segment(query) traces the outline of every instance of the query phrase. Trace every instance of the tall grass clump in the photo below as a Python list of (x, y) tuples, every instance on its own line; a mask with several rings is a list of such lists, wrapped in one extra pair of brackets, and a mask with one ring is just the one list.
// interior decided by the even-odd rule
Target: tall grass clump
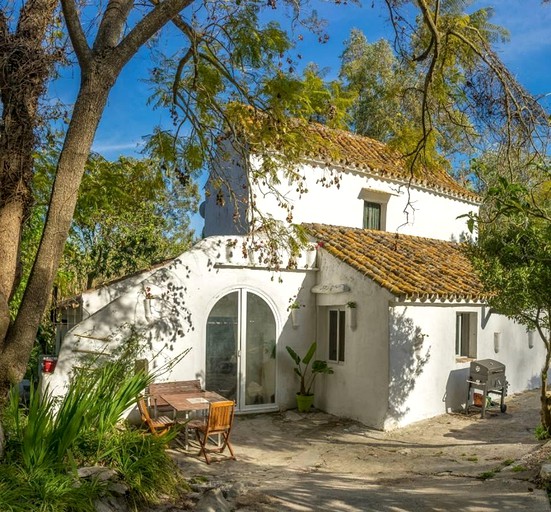
[(115, 469), (120, 480), (129, 488), (130, 499), (135, 502), (155, 502), (161, 494), (175, 495), (180, 483), (176, 467), (165, 451), (166, 445), (177, 433), (173, 432), (161, 437), (150, 436), (121, 424), (120, 419), (124, 412), (136, 405), (136, 399), (157, 375), (135, 370), (135, 364), (139, 350), (139, 337), (134, 332), (114, 357), (100, 357), (88, 361), (74, 373), (66, 395), (59, 400), (32, 391), (26, 410), (21, 408), (17, 388), (13, 388), (2, 420), (6, 434), (5, 455), (0, 464), (0, 511), (5, 512), (48, 512), (95, 511), (94, 501), (109, 492), (107, 483), (92, 479), (78, 479), (78, 467), (98, 465)]

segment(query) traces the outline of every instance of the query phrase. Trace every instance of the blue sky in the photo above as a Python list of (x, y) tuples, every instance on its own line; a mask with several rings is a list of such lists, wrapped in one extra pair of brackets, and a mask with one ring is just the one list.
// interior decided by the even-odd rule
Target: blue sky
[[(494, 0), (490, 1), (476, 1), (471, 8), (490, 6), (495, 9), (494, 22), (507, 28), (511, 35), (510, 42), (500, 46), (499, 53), (503, 60), (524, 86), (534, 94), (543, 95), (551, 92), (551, 5), (542, 5), (541, 0)], [(167, 111), (153, 110), (146, 102), (151, 93), (150, 86), (144, 81), (150, 68), (149, 51), (145, 49), (127, 66), (111, 93), (108, 106), (96, 136), (94, 149), (108, 158), (115, 158), (120, 154), (135, 154), (142, 137), (150, 133), (155, 125), (170, 123)], [(338, 72), (340, 55), (351, 28), (360, 28), (372, 42), (382, 37), (392, 37), (391, 27), (383, 18), (384, 11), (377, 7), (373, 8), (371, 0), (367, 0), (363, 6), (320, 3), (319, 14), (328, 20), (329, 43), (319, 44), (314, 37), (305, 37), (300, 49), (304, 62), (314, 61), (322, 68), (329, 68), (331, 76)], [(51, 93), (71, 104), (78, 82), (78, 77), (71, 73), (54, 86)], [(381, 1), (376, 1), (377, 6), (383, 5)]]
[[(506, 28), (510, 33), (510, 41), (497, 48), (501, 58), (517, 78), (528, 90), (537, 95), (551, 94), (551, 4), (542, 5), (541, 0), (498, 0), (480, 1), (476, 0), (470, 8), (493, 7), (495, 11), (493, 22)], [(151, 67), (149, 50), (144, 49), (126, 67), (110, 95), (109, 102), (96, 136), (93, 148), (107, 158), (115, 159), (120, 155), (136, 155), (143, 136), (150, 134), (156, 125), (170, 126), (168, 111), (154, 110), (146, 103), (152, 91), (149, 84), (145, 80)], [(320, 44), (314, 37), (302, 32), (305, 36), (298, 51), (302, 54), (304, 63), (316, 62), (320, 68), (329, 68), (329, 77), (334, 77), (338, 72), (341, 54), (346, 40), (352, 28), (360, 28), (372, 42), (383, 37), (392, 38), (393, 34), (390, 24), (384, 20), (383, 0), (367, 0), (364, 5), (324, 3), (313, 0), (312, 5), (318, 9), (320, 16), (328, 20), (327, 32), (330, 36), (328, 43)], [(53, 85), (49, 93), (69, 104), (73, 103), (78, 84), (78, 76), (75, 71), (69, 71)], [(159, 43), (170, 49), (172, 42), (168, 39)], [(274, 16), (281, 16), (281, 12), (274, 12)], [(199, 229), (197, 218), (193, 224)]]

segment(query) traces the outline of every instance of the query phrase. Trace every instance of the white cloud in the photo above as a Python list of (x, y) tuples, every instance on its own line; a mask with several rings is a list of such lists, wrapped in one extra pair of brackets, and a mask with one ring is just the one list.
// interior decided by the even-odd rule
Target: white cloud
[(92, 150), (103, 155), (106, 153), (119, 152), (125, 154), (129, 153), (139, 152), (143, 145), (143, 141), (128, 141), (130, 142), (112, 143), (97, 142), (93, 144)]

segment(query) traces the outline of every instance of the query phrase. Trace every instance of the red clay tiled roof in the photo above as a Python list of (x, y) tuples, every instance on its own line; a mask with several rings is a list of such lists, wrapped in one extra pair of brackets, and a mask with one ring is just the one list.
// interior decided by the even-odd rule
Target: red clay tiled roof
[(322, 160), (340, 165), (344, 167), (372, 173), (378, 176), (431, 189), (470, 201), (480, 202), (480, 197), (476, 194), (459, 185), (444, 169), (424, 169), (416, 171), (413, 175), (403, 156), (385, 144), (364, 136), (357, 135), (343, 130), (332, 129), (317, 123), (312, 123), (308, 127), (317, 134), (327, 143), (327, 147), (320, 147), (320, 154), (311, 156), (323, 158)]
[(478, 301), (484, 299), (482, 286), (477, 278), (467, 257), (462, 253), (460, 244), (426, 238), (372, 230), (316, 224), (303, 224), (314, 239), (323, 244), (323, 249), (403, 300), (421, 300)]

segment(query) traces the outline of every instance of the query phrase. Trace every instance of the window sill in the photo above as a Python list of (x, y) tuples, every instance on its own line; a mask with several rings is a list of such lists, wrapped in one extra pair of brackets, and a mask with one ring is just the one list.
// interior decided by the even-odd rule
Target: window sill
[(476, 358), (474, 357), (456, 356), (455, 361), (456, 359), (456, 363), (466, 363), (471, 362), (476, 360)]

